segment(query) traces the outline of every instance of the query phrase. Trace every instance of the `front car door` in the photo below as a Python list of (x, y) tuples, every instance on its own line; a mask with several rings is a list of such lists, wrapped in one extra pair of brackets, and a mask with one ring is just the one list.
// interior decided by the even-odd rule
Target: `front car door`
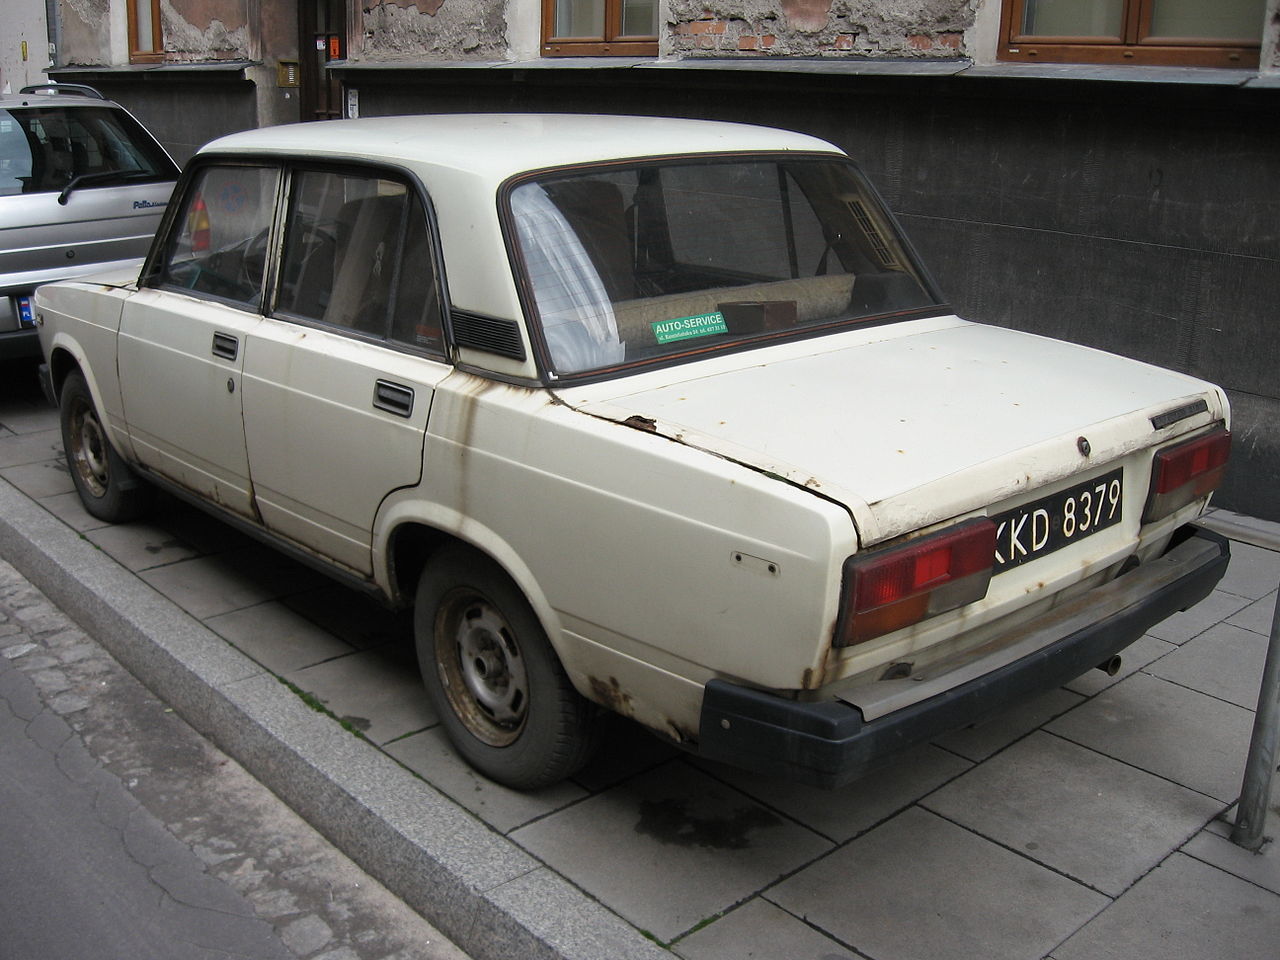
[(193, 174), (143, 286), (125, 305), (118, 343), (119, 373), (125, 418), (136, 458), (150, 470), (233, 512), (252, 518), (254, 514), (242, 415), (240, 381), (247, 335), (261, 323), (260, 305), (280, 177), (277, 166), (221, 163), (205, 165)]
[(451, 371), (444, 359), (438, 263), (423, 204), (410, 181), (394, 174), (367, 168), (325, 169), (295, 169), (290, 178), (276, 302), (269, 316), (249, 333), (244, 370), (244, 426), (258, 510), (267, 528), (365, 575), (372, 573), (371, 545), (373, 524), (380, 503), (391, 490), (416, 484), (421, 477), (425, 429), (435, 385)]

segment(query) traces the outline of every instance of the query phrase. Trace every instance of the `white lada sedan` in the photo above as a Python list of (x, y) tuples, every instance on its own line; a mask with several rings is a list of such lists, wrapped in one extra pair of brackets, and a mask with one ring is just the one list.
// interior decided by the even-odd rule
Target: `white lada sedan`
[(529, 789), (571, 775), (592, 752), (601, 707), (626, 715), (702, 756), (826, 787), (846, 783), (902, 747), (972, 722), (1114, 658), (1150, 625), (1206, 596), (1228, 563), (1227, 543), (1193, 526), (1229, 459), (1228, 405), (1221, 389), (1189, 377), (1071, 344), (969, 322), (953, 315), (868, 181), (837, 147), (804, 135), (734, 124), (642, 118), (513, 115), (386, 118), (279, 127), (233, 135), (204, 147), (186, 170), (142, 272), (44, 286), (36, 303), (50, 389), (59, 404), (69, 467), (88, 511), (111, 522), (138, 516), (152, 487), (165, 488), (396, 606), (412, 606), (425, 690), (460, 755), (494, 780)]

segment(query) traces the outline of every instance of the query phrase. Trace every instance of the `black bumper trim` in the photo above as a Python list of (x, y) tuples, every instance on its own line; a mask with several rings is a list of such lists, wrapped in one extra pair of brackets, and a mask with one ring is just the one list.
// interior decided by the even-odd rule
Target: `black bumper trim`
[(1217, 547), (1187, 571), (1111, 615), (1071, 633), (1022, 658), (946, 692), (865, 723), (858, 709), (840, 701), (800, 702), (719, 679), (707, 682), (702, 707), (698, 752), (701, 756), (764, 774), (831, 789), (856, 780), (888, 756), (959, 727), (985, 719), (1017, 701), (1056, 688), (1116, 655), (1153, 625), (1207, 597), (1224, 574), (1230, 558), (1230, 542), (1217, 534), (1192, 526), (1180, 543), (1192, 538)]

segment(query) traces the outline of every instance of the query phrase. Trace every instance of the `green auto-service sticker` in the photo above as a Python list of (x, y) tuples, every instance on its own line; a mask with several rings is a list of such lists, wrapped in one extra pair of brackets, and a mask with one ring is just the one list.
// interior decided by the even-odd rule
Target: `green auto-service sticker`
[(717, 311), (711, 313), (650, 323), (657, 343), (661, 344), (728, 332), (722, 312)]

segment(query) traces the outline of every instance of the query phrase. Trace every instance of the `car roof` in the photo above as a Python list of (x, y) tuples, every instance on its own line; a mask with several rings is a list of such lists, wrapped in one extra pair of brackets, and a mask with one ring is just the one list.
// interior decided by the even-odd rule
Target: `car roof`
[(312, 122), (264, 128), (225, 136), (201, 148), (200, 154), (263, 154), (381, 160), (401, 165), (454, 169), (486, 180), (501, 181), (517, 173), (591, 162), (674, 155), (796, 151), (842, 154), (838, 148), (822, 140), (802, 134), (758, 126), (715, 121), (623, 116), (522, 114), (455, 114), (390, 117)]
[(0, 95), (0, 109), (9, 110), (27, 107), (45, 108), (54, 106), (95, 107), (119, 110), (123, 109), (119, 104), (108, 99), (67, 93), (37, 92), (33, 93)]

